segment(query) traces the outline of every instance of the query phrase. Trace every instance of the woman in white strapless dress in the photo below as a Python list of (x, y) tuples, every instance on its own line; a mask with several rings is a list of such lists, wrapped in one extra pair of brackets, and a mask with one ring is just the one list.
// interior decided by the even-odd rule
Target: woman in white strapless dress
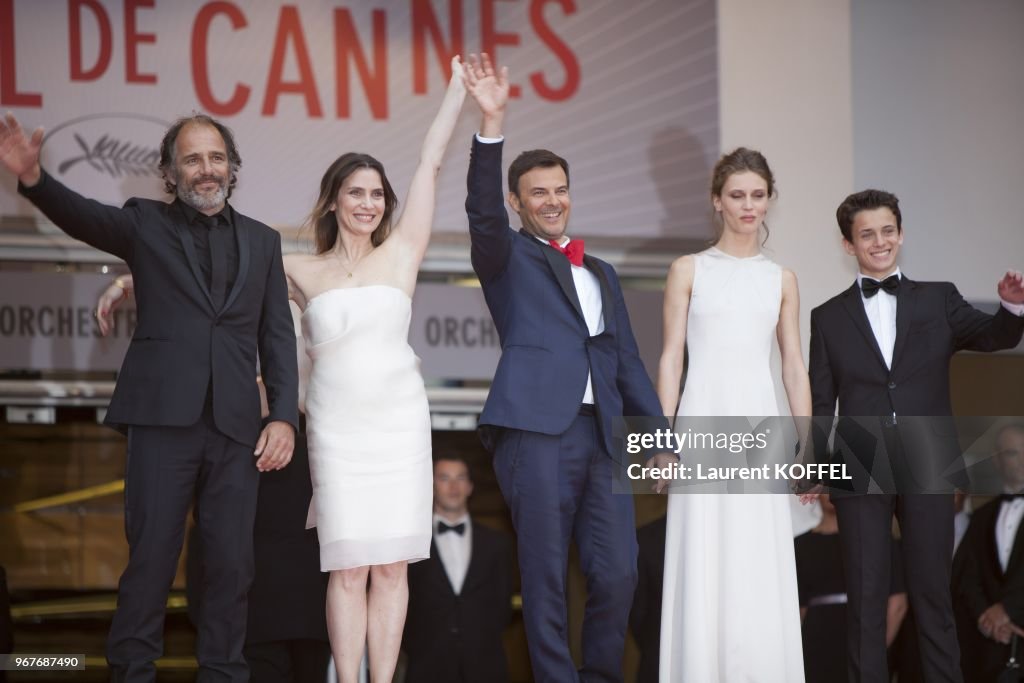
[(321, 570), (330, 572), (327, 602), (328, 628), (335, 664), (342, 683), (357, 682), (359, 663), (368, 644), (371, 681), (391, 681), (395, 670), (407, 607), (407, 563), (429, 557), (432, 516), (431, 426), (427, 400), (418, 360), (408, 342), (412, 297), (433, 221), (436, 176), (465, 97), (458, 57), (452, 60), (452, 77), (438, 114), (427, 132), (401, 218), (391, 227), (397, 199), (379, 161), (367, 155), (349, 153), (338, 158), (324, 173), (316, 206), (309, 221), (315, 231), (315, 254), (284, 257), (290, 297), (303, 309), (302, 328), (312, 365), (305, 401), (310, 469), (314, 491), (307, 526), (316, 526), (321, 549)]
[[(665, 415), (754, 417), (779, 415), (770, 367), (773, 334), (778, 340), (782, 362), (782, 377), (793, 416), (811, 415), (811, 393), (800, 344), (798, 287), (795, 276), (760, 254), (759, 235), (775, 185), (771, 171), (761, 153), (741, 148), (723, 157), (714, 168), (711, 191), (719, 237), (713, 248), (674, 261), (666, 284), (664, 349), (659, 367), (658, 392)], [(804, 679), (794, 552), (788, 496), (773, 494), (706, 494), (670, 494), (668, 504), (659, 677), (662, 682), (801, 683)], [(679, 398), (685, 346), (690, 356), (684, 391)]]

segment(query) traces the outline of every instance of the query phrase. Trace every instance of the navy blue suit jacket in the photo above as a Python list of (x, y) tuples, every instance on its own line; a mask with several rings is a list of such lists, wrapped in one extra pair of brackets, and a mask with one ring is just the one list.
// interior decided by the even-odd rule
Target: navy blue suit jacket
[(607, 452), (617, 456), (612, 439), (612, 422), (619, 416), (658, 416), (662, 413), (655, 391), (641, 361), (631, 327), (620, 284), (613, 268), (599, 259), (585, 255), (584, 265), (596, 275), (601, 287), (604, 332), (590, 336), (572, 278), (571, 265), (563, 254), (525, 232), (511, 230), (504, 204), (501, 161), (503, 143), (482, 143), (474, 137), (468, 176), (467, 212), (470, 226), (472, 266), (478, 276), (501, 342), (502, 353), (481, 418), (480, 426), (503, 427), (554, 435), (565, 432), (578, 414), (590, 372), (603, 445)]

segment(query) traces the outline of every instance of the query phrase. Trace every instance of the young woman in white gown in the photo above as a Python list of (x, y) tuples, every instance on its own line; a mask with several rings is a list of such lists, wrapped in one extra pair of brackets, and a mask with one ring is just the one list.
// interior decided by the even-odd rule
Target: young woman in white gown
[[(811, 394), (799, 338), (799, 301), (796, 277), (761, 254), (761, 231), (774, 188), (774, 178), (762, 154), (740, 147), (720, 160), (713, 171), (711, 192), (718, 238), (713, 248), (679, 258), (672, 264), (666, 284), (664, 311), (664, 347), (658, 370), (658, 393), (665, 415), (706, 416), (770, 416), (779, 414), (770, 367), (773, 335), (778, 341), (782, 362), (782, 377), (793, 416), (811, 415)], [(669, 496), (666, 543), (659, 678), (661, 682), (798, 683), (804, 680), (798, 600), (789, 501), (786, 495), (677, 493)], [(685, 347), (690, 356), (684, 390), (679, 397)]]
[(305, 403), (313, 497), (308, 524), (316, 526), (321, 549), (321, 570), (330, 572), (327, 602), (328, 629), (336, 668), (342, 683), (356, 682), (364, 647), (368, 647), (371, 681), (391, 681), (395, 671), (407, 607), (407, 562), (428, 558), (431, 540), (432, 502), (431, 429), (428, 406), (418, 360), (408, 342), (412, 297), (433, 222), (436, 178), (465, 96), (459, 58), (452, 59), (452, 76), (440, 108), (425, 137), (401, 218), (390, 225), (398, 201), (379, 161), (365, 154), (344, 154), (323, 175), (319, 197), (310, 219), (315, 235), (315, 254), (288, 254), (284, 262), (290, 297), (300, 306), (306, 347), (312, 362)]

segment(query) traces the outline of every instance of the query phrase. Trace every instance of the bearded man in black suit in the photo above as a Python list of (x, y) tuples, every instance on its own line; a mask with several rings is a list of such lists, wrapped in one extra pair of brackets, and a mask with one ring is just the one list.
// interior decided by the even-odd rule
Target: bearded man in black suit
[[(241, 162), (231, 131), (208, 115), (184, 117), (171, 126), (162, 140), (160, 166), (171, 202), (132, 198), (120, 209), (84, 198), (41, 169), (42, 128), (27, 136), (11, 113), (0, 126), (0, 163), (19, 180), (19, 191), (67, 234), (124, 260), (133, 272), (138, 321), (105, 420), (128, 435), (125, 487), (125, 526), (130, 558), (119, 584), (119, 599), (106, 649), (113, 681), (154, 681), (156, 659), (162, 654), (165, 605), (184, 539), (187, 511), (195, 495), (204, 552), (203, 587), (197, 647), (198, 681), (249, 681), (249, 671), (243, 656), (248, 592), (253, 574), (253, 531), (259, 472), (280, 469), (290, 461), (298, 419), (296, 347), (278, 232), (236, 211), (228, 202)], [(256, 355), (268, 394), (269, 417), (261, 424)]]

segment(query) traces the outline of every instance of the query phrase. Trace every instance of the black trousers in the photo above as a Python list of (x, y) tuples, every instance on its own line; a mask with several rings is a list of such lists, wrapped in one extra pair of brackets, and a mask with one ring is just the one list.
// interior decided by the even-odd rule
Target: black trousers
[(848, 680), (852, 683), (889, 681), (885, 639), (886, 609), (890, 586), (891, 523), (894, 512), (899, 522), (909, 601), (917, 622), (918, 642), (924, 679), (930, 682), (961, 682), (960, 659), (950, 587), (953, 540), (953, 503), (951, 495), (941, 494), (901, 495), (871, 494), (832, 497), (838, 519), (848, 600), (847, 608), (848, 644)]
[(200, 421), (189, 427), (134, 426), (129, 429), (125, 497), (125, 527), (130, 559), (119, 583), (118, 602), (106, 648), (112, 681), (131, 683), (156, 680), (155, 660), (163, 654), (163, 633), (166, 601), (176, 570), (183, 543), (188, 509), (195, 495), (204, 554), (196, 652), (199, 681), (249, 681), (249, 671), (243, 656), (247, 611), (247, 594), (253, 575), (253, 530), (259, 477), (252, 448), (232, 441), (217, 430), (214, 424), (209, 401)]
[(250, 683), (325, 683), (331, 652), (329, 643), (325, 640), (307, 639), (297, 639), (246, 644), (244, 652), (251, 671)]

